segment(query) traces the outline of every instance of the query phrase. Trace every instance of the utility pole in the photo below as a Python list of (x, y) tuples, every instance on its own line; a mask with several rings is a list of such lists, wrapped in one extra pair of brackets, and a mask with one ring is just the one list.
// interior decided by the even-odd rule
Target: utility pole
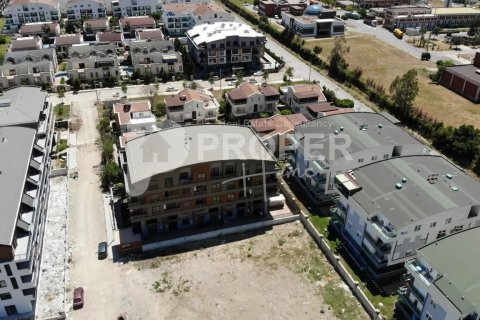
[(221, 90), (222, 80), (222, 70), (220, 67), (219, 71), (219, 75), (220, 87), (220, 92), (222, 89)]
[(311, 79), (311, 75), (312, 63), (310, 59), (309, 70), (309, 78), (308, 82), (310, 83)]

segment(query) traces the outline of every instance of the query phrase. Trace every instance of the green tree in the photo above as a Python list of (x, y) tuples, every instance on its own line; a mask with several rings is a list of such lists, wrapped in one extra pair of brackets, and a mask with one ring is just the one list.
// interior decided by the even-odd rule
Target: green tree
[(317, 46), (314, 47), (313, 52), (317, 55), (321, 54), (322, 50), (322, 49), (321, 47), (317, 45)]
[(159, 83), (157, 79), (155, 77), (154, 86), (154, 95), (157, 95), (158, 93), (159, 87)]
[(42, 30), (45, 35), (49, 35), (51, 31), (51, 29), (49, 25), (50, 24), (45, 24), (47, 23), (43, 24), (42, 29)]
[(241, 85), (244, 81), (244, 73), (243, 71), (239, 71), (235, 74), (237, 79), (236, 84), (237, 87)]
[(102, 187), (107, 190), (111, 184), (119, 181), (121, 170), (117, 164), (112, 160), (111, 160), (104, 165), (101, 172), (100, 178)]
[(122, 91), (125, 97), (127, 97), (128, 86), (127, 85), (125, 82), (123, 82), (121, 87), (121, 91)]
[(57, 88), (57, 95), (61, 100), (62, 105), (63, 103), (63, 99), (65, 96), (65, 88), (62, 86), (61, 86)]
[(65, 32), (69, 34), (71, 34), (75, 33), (76, 29), (74, 21), (70, 20), (67, 20), (66, 24), (65, 25)]
[(156, 117), (164, 117), (166, 114), (166, 106), (164, 102), (160, 102), (155, 106), (154, 113)]
[(81, 83), (79, 79), (77, 78), (76, 78), (73, 83), (73, 87), (74, 91), (76, 91), (80, 90), (81, 86)]
[(477, 18), (473, 20), (470, 24), (469, 29), (467, 33), (468, 36), (471, 37), (475, 37), (479, 32), (480, 34), (480, 18), (477, 17)]
[(208, 81), (210, 84), (213, 89), (213, 85), (215, 80), (215, 76), (213, 72), (212, 72), (209, 74)]
[(431, 32), (431, 34), (433, 34), (436, 38), (440, 33), (441, 29), (440, 28), (436, 26)]
[(264, 70), (262, 76), (263, 82), (266, 84), (268, 80), (269, 76), (269, 72), (268, 70)]
[(189, 86), (192, 90), (196, 90), (198, 87), (198, 86), (197, 82), (193, 81), (192, 80), (189, 84)]
[(329, 72), (331, 75), (343, 78), (345, 75), (346, 69), (348, 68), (348, 64), (345, 60), (344, 55), (349, 52), (349, 48), (346, 44), (346, 40), (344, 36), (336, 37), (335, 40), (334, 46), (330, 54), (329, 59)]
[(226, 113), (227, 109), (228, 102), (224, 99), (223, 98), (220, 102), (219, 110), (219, 114), (224, 115)]
[(292, 113), (292, 111), (288, 109), (281, 110), (281, 115), (291, 115)]
[(414, 101), (418, 93), (419, 89), (418, 85), (417, 70), (411, 69), (406, 73), (402, 76), (397, 76), (391, 84), (389, 90), (394, 102), (394, 106), (401, 112), (407, 115), (411, 114), (412, 109)]
[(162, 16), (163, 15), (159, 12), (155, 12), (151, 14), (152, 18), (153, 18), (157, 21), (161, 20)]

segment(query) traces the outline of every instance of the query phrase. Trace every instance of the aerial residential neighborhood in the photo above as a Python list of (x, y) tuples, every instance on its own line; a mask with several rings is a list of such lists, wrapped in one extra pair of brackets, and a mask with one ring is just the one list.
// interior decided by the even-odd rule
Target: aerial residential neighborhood
[(0, 1), (0, 298), (0, 320), (102, 319), (267, 319), (480, 320), (480, 306), (477, 244), (480, 240), (480, 5), (477, 1), (308, 0), (8, 0)]

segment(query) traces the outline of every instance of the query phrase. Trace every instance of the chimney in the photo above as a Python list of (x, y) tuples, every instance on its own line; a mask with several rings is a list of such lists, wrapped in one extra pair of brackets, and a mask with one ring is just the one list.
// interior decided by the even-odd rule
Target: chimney
[(123, 108), (124, 112), (130, 112), (131, 104), (127, 103), (123, 105)]

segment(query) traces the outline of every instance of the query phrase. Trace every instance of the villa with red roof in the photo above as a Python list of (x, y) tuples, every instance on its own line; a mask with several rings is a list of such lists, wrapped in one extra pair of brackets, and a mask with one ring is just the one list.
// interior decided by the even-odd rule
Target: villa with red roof
[(276, 109), (279, 100), (280, 94), (273, 86), (259, 86), (248, 83), (242, 85), (226, 94), (226, 97), (231, 109), (231, 115), (235, 118), (253, 116), (263, 112), (273, 113)]

